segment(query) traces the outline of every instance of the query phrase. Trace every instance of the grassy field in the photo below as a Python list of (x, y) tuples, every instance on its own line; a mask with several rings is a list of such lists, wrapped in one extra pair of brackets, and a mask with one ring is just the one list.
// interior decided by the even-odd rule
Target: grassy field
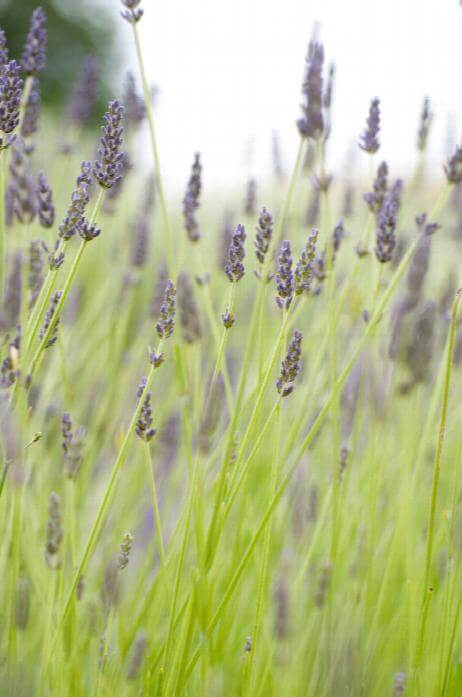
[[(377, 102), (373, 102), (357, 157), (369, 162), (369, 179), (354, 171), (330, 177), (328, 146), (332, 76), (315, 41), (308, 52), (298, 155), (286, 176), (275, 158), (273, 177), (220, 201), (201, 189), (201, 159), (191, 154), (193, 166), (183, 201), (166, 197), (147, 76), (138, 39), (139, 1), (123, 1), (140, 73), (124, 87), (125, 112), (118, 101), (109, 104), (102, 135), (85, 127), (93, 66), (88, 63), (71, 109), (58, 121), (44, 115), (38, 125), (35, 95), (44, 57), (44, 19), (35, 12), (20, 72), (7, 58), (0, 38), (0, 218), (0, 276), (3, 287), (0, 417), (2, 454), (0, 500), (2, 602), (0, 608), (0, 695), (310, 696), (458, 695), (462, 692), (461, 581), (461, 418), (458, 405), (462, 386), (458, 288), (462, 245), (462, 151), (430, 176), (425, 167), (432, 112), (427, 106), (416, 129), (416, 161), (408, 180), (400, 183), (382, 163)], [(146, 120), (150, 168), (136, 158), (135, 134)], [(287, 114), (288, 129), (294, 128), (294, 114)]]

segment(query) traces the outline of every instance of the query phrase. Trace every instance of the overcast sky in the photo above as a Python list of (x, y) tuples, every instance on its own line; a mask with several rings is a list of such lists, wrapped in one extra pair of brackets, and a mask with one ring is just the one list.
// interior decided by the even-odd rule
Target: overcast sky
[(376, 95), (381, 99), (383, 123), (382, 152), (394, 169), (404, 171), (415, 156), (415, 135), (423, 97), (429, 94), (437, 116), (431, 141), (435, 167), (439, 167), (447, 138), (448, 122), (452, 124), (453, 137), (458, 140), (462, 106), (462, 8), (457, 0), (303, 0), (170, 0), (163, 2), (144, 0), (145, 15), (139, 25), (150, 78), (161, 90), (158, 112), (159, 143), (164, 170), (170, 185), (182, 186), (186, 180), (193, 152), (198, 149), (203, 155), (206, 184), (219, 186), (240, 181), (251, 173), (262, 178), (270, 166), (270, 143), (273, 129), (279, 133), (287, 166), (292, 162), (297, 140), (294, 123), (299, 114), (300, 92), (306, 49), (315, 22), (319, 23), (319, 36), (324, 44), (327, 59), (335, 62), (337, 70), (334, 104), (333, 130), (329, 155), (333, 169), (342, 167), (349, 147), (363, 127), (370, 99)]

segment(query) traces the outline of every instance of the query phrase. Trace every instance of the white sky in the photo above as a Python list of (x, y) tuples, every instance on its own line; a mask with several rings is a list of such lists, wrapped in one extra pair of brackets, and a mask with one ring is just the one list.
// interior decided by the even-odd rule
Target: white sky
[[(324, 44), (327, 59), (336, 62), (337, 73), (334, 100), (333, 129), (329, 155), (333, 169), (344, 166), (346, 152), (363, 128), (370, 99), (378, 95), (382, 104), (382, 156), (389, 160), (394, 171), (405, 171), (415, 156), (415, 135), (423, 97), (429, 94), (436, 114), (431, 141), (437, 169), (446, 146), (448, 121), (453, 121), (454, 138), (459, 139), (458, 123), (462, 114), (462, 8), (457, 0), (303, 0), (144, 0), (145, 15), (139, 25), (150, 79), (161, 88), (157, 117), (160, 152), (164, 171), (170, 186), (182, 187), (187, 178), (194, 150), (203, 154), (205, 184), (212, 188), (242, 182), (251, 174), (261, 179), (271, 166), (271, 134), (274, 128), (280, 134), (286, 166), (292, 163), (297, 140), (294, 123), (299, 114), (300, 90), (307, 45), (315, 22), (319, 22), (319, 36)], [(131, 39), (127, 26), (125, 37)]]

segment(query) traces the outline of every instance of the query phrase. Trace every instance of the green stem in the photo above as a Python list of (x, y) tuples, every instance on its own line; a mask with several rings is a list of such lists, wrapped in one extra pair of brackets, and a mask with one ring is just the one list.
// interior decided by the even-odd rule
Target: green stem
[[(301, 166), (302, 165), (305, 151), (306, 139), (301, 137), (300, 139), (295, 162), (292, 170), (287, 190), (279, 217), (279, 219), (274, 232), (274, 238), (276, 246), (280, 244), (284, 230), (284, 226), (290, 207)], [(261, 276), (263, 280), (266, 276)]]
[[(221, 338), (216, 362), (211, 382), (209, 394), (210, 395), (212, 388), (217, 378), (221, 368), (226, 347), (226, 341), (228, 336), (229, 328), (224, 327)], [(234, 302), (235, 288), (236, 284), (232, 283), (231, 285), (227, 307), (229, 314), (232, 315), (233, 308)]]
[[(262, 401), (265, 392), (284, 337), (289, 316), (290, 309), (284, 314), (279, 335), (275, 343), (273, 351), (265, 374), (260, 384), (256, 399), (253, 408), (239, 451), (236, 462), (234, 464), (235, 473), (237, 472), (241, 463), (243, 457), (258, 416), (258, 411)], [(210, 564), (219, 541), (219, 535), (216, 530), (220, 510), (221, 510), (228, 463), (227, 462), (222, 465), (219, 475), (219, 479), (216, 498), (212, 515), (206, 547), (208, 564)]]
[(162, 567), (165, 567), (166, 559), (163, 537), (161, 521), (158, 503), (158, 498), (152, 460), (151, 459), (150, 446), (148, 442), (145, 442), (144, 446), (145, 462), (151, 496), (151, 501), (153, 509), (159, 557), (161, 562)]
[(149, 130), (154, 162), (156, 182), (161, 210), (162, 222), (166, 245), (167, 259), (169, 273), (173, 280), (176, 277), (174, 253), (170, 230), (168, 211), (161, 172), (154, 117), (151, 101), (151, 96), (144, 63), (137, 22), (133, 22), (132, 26), (137, 57), (141, 78)]
[[(32, 379), (37, 364), (51, 337), (62, 312), (62, 309), (67, 298), (74, 279), (82, 258), (84, 251), (89, 243), (86, 239), (82, 239), (79, 247), (71, 266), (63, 288), (62, 293), (48, 327), (32, 359), (27, 375)], [(95, 210), (90, 223), (95, 219), (102, 203), (104, 195), (104, 189), (100, 188), (95, 206)]]
[[(76, 589), (80, 578), (83, 574), (89, 559), (95, 547), (114, 493), (120, 471), (125, 461), (128, 451), (128, 447), (137, 422), (146, 396), (151, 387), (153, 381), (155, 366), (151, 364), (144, 388), (132, 417), (111, 472), (109, 480), (86, 543), (80, 562), (76, 571), (62, 612), (56, 627), (55, 636), (51, 647), (49, 659), (56, 647), (57, 641), (74, 599)], [(161, 352), (161, 342), (157, 349), (157, 353)]]
[[(390, 283), (377, 306), (363, 334), (335, 385), (308, 432), (294, 457), (294, 461), (281, 481), (250, 542), (244, 555), (239, 563), (222, 599), (207, 628), (207, 634), (213, 632), (224, 610), (232, 596), (248, 563), (252, 557), (265, 528), (292, 478), (307, 448), (311, 444), (332, 404), (333, 400), (337, 397), (344, 385), (348, 376), (365, 346), (373, 330), (389, 302), (411, 259), (420, 239), (416, 238), (403, 257)], [(186, 678), (190, 675), (200, 655), (203, 646), (199, 646), (191, 659), (186, 672)]]
[[(261, 628), (261, 620), (264, 603), (264, 598), (267, 585), (271, 540), (271, 531), (272, 527), (269, 523), (265, 531), (264, 548), (258, 585), (257, 607), (255, 613), (254, 629), (252, 639), (252, 645), (249, 657), (245, 688), (245, 694), (252, 694), (252, 673), (254, 664), (256, 649), (258, 645)], [(270, 494), (273, 498), (276, 488), (280, 462), (279, 455), (280, 433), (280, 423), (281, 403), (278, 399), (276, 418), (276, 441), (272, 463), (270, 482)]]
[(414, 676), (419, 667), (425, 642), (426, 622), (428, 615), (429, 598), (431, 594), (430, 580), (434, 538), (436, 509), (443, 450), (446, 431), (447, 414), (452, 370), (454, 348), (457, 328), (457, 323), (459, 307), (462, 291), (459, 289), (453, 302), (447, 354), (442, 406), (434, 466), (433, 477), (428, 516), (427, 535), (424, 570), (423, 590), (424, 596), (422, 604), (416, 650), (413, 668)]
[(188, 504), (184, 533), (175, 577), (172, 606), (171, 609), (168, 631), (160, 673), (160, 683), (159, 694), (162, 695), (164, 681), (169, 662), (172, 647), (174, 630), (176, 625), (176, 610), (178, 603), (183, 567), (186, 555), (187, 543), (189, 535), (191, 521), (199, 466), (199, 458), (197, 454), (194, 464), (191, 481), (191, 487)]

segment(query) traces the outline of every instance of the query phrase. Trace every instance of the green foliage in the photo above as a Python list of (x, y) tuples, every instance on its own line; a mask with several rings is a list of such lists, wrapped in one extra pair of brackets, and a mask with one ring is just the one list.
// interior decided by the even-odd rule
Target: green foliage
[(86, 55), (93, 55), (100, 59), (102, 67), (102, 78), (93, 117), (99, 117), (104, 110), (110, 92), (109, 87), (108, 67), (117, 69), (117, 51), (115, 51), (116, 31), (113, 21), (114, 13), (107, 11), (102, 4), (96, 4), (82, 0), (70, 1), (66, 0), (45, 0), (41, 2), (37, 0), (0, 0), (0, 25), (6, 32), (10, 57), (19, 59), (22, 53), (32, 11), (40, 4), (47, 14), (48, 40), (48, 54), (46, 71), (41, 75), (42, 89), (42, 100), (45, 105), (56, 108), (68, 99), (80, 67)]

